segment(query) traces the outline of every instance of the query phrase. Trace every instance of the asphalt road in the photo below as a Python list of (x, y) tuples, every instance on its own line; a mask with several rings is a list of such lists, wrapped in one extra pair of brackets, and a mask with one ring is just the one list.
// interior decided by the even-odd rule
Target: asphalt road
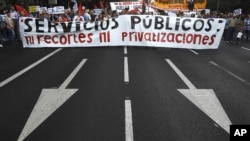
[[(244, 42), (239, 45), (228, 44), (222, 41), (218, 50), (197, 50), (133, 47), (111, 47), (48, 49), (22, 49), (20, 44), (10, 45), (0, 48), (0, 141), (8, 141), (22, 140), (29, 141), (155, 141), (229, 141), (229, 123), (236, 124), (250, 124), (250, 42)], [(190, 92), (190, 99), (177, 89), (206, 90), (202, 94), (198, 92), (198, 98)], [(51, 94), (45, 94), (40, 97), (43, 89), (56, 90)], [(68, 94), (67, 89), (77, 89), (68, 98), (62, 100)], [(208, 88), (216, 94), (212, 98), (212, 93), (207, 93)], [(77, 67), (83, 59), (82, 66)], [(52, 95), (58, 92), (59, 97)]]

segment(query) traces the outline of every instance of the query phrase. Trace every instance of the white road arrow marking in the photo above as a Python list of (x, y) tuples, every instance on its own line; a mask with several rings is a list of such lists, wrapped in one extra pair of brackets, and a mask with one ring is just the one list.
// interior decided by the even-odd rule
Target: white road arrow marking
[(80, 63), (74, 70), (67, 78), (58, 89), (43, 89), (39, 98), (31, 113), (29, 118), (26, 123), (18, 139), (18, 141), (22, 141), (30, 134), (40, 125), (61, 106), (74, 94), (79, 90), (77, 89), (65, 89), (68, 85), (76, 75), (87, 60), (88, 59), (83, 59)]
[(29, 66), (15, 74), (5, 80), (1, 82), (0, 83), (0, 87), (2, 87), (9, 83), (15, 79), (22, 75), (28, 71), (41, 63), (57, 53), (58, 52), (62, 50), (62, 48), (60, 48), (56, 50), (42, 58)]
[(187, 78), (172, 62), (171, 60), (167, 59), (166, 60), (167, 62), (178, 75), (184, 82), (188, 87), (190, 89), (179, 89), (177, 90), (181, 93), (189, 100), (195, 105), (202, 111), (217, 123), (222, 128), (223, 128), (228, 134), (230, 130), (229, 129), (230, 125), (232, 124), (229, 118), (218, 99), (216, 96), (215, 92), (211, 89), (197, 89)]

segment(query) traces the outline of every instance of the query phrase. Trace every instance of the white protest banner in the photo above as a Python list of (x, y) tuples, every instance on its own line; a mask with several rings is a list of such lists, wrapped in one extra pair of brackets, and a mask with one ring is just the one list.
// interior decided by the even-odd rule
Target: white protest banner
[(55, 6), (54, 8), (56, 13), (64, 13), (65, 8), (63, 7), (65, 6)]
[(94, 11), (94, 15), (100, 15), (98, 14), (102, 13), (103, 9), (93, 9)]
[(156, 15), (122, 15), (117, 18), (113, 18), (105, 21), (101, 21), (92, 23), (88, 22), (74, 22), (56, 23), (45, 20), (30, 18), (20, 18), (20, 29), (23, 46), (35, 48), (44, 47), (80, 47), (115, 46), (140, 46), (172, 48), (204, 49), (218, 49), (225, 25), (225, 19), (221, 19), (217, 18), (213, 19), (187, 18), (171, 17)]
[(243, 14), (242, 13), (242, 9), (237, 9), (235, 11), (234, 9), (233, 15), (235, 16)]
[(38, 12), (39, 10), (39, 14), (40, 12), (41, 14), (44, 9), (47, 13), (48, 9), (47, 7), (39, 7)]
[(121, 2), (110, 2), (111, 11), (112, 10), (118, 10), (116, 11), (121, 12), (123, 9), (128, 8), (129, 8), (129, 10), (135, 9), (137, 8), (142, 9), (142, 3), (138, 1), (125, 1)]
[(56, 6), (52, 8), (48, 8), (47, 11), (48, 14), (63, 14), (64, 12), (64, 6)]

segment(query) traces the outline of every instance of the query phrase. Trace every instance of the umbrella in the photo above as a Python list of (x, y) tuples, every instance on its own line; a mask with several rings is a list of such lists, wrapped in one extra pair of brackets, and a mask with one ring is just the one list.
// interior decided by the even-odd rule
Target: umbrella
[(27, 10), (22, 7), (22, 6), (15, 4), (15, 7), (18, 12), (19, 12), (23, 11), (25, 15), (25, 16), (29, 16), (30, 14)]

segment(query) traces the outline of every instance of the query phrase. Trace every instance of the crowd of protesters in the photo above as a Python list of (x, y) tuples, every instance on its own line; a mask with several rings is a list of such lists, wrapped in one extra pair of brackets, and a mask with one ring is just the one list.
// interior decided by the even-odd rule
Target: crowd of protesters
[(14, 43), (20, 39), (19, 34), (18, 23), (19, 13), (16, 11), (14, 6), (11, 6), (8, 10), (6, 9), (3, 11), (4, 19), (3, 16), (0, 16), (0, 43), (2, 46), (2, 42), (8, 40), (10, 44), (11, 43)]
[(230, 13), (222, 17), (226, 19), (226, 23), (223, 38), (227, 43), (239, 44), (240, 42), (246, 40), (244, 41), (249, 41), (250, 31), (250, 14), (246, 15), (238, 15), (236, 16), (232, 14), (234, 13)]
[[(144, 13), (150, 15), (155, 15), (155, 14), (159, 15), (172, 16), (174, 15), (178, 17), (205, 18), (222, 18), (226, 19), (226, 24), (223, 35), (224, 40), (229, 43), (240, 43), (240, 41), (244, 40), (248, 41), (250, 34), (250, 15), (240, 15), (234, 16), (233, 13), (223, 14), (212, 13), (206, 14), (204, 10), (199, 12), (193, 12), (188, 14), (181, 11), (168, 12), (161, 10), (154, 12), (150, 12)], [(118, 17), (119, 15), (134, 14), (142, 14), (138, 9), (129, 10), (129, 8), (124, 8), (119, 14), (116, 10), (112, 11), (105, 9), (97, 15), (93, 9), (78, 10), (75, 12), (71, 10), (66, 9), (63, 14), (49, 14), (45, 9), (39, 12), (34, 15), (30, 15), (28, 16), (38, 18), (45, 19), (52, 22), (64, 22), (77, 21), (94, 22), (99, 21), (106, 20), (113, 17)], [(9, 10), (4, 10), (3, 13), (5, 16), (5, 20), (0, 15), (0, 46), (3, 41), (7, 41), (12, 44), (20, 40), (18, 25), (18, 18), (26, 16), (24, 11), (17, 12), (14, 6), (10, 6)]]

